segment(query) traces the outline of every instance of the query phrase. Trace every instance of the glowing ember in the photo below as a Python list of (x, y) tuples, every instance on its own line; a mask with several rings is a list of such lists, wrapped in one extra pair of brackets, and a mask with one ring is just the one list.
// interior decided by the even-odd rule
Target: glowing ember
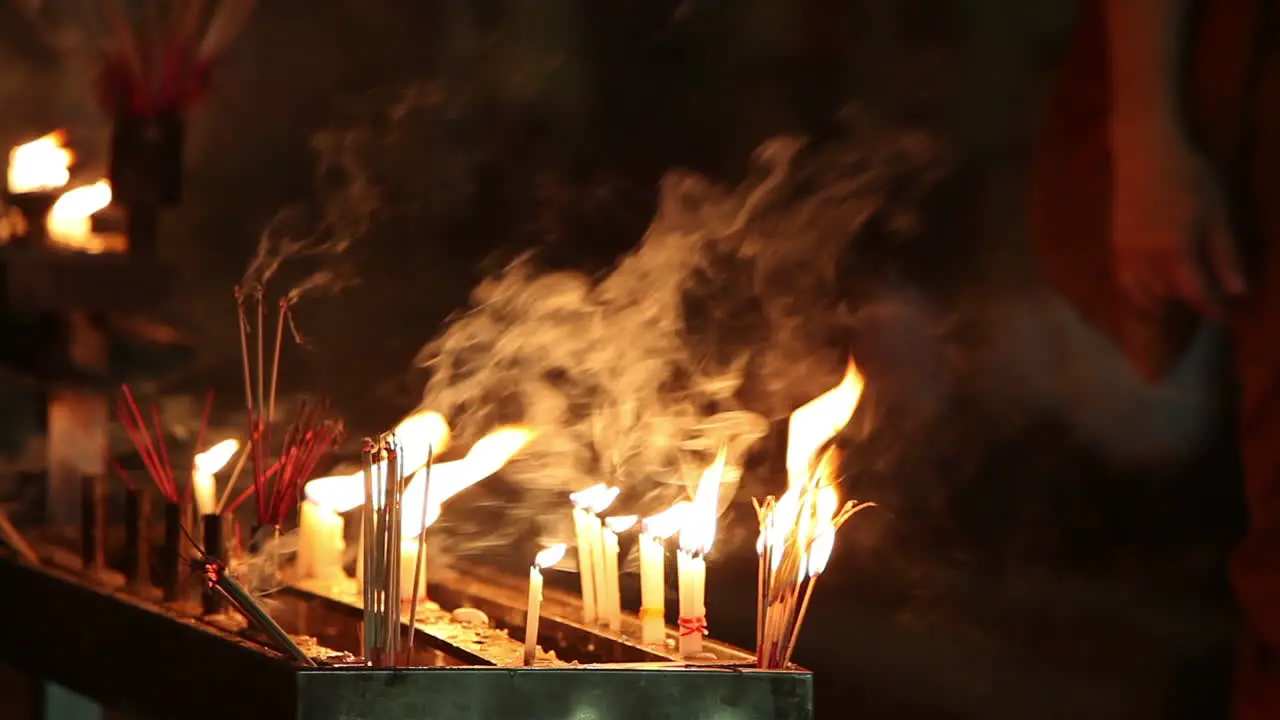
[(65, 147), (65, 134), (61, 131), (56, 131), (33, 141), (13, 148), (10, 153), (7, 182), (9, 192), (19, 194), (53, 190), (65, 186), (70, 180), (70, 167), (74, 160), (74, 154)]

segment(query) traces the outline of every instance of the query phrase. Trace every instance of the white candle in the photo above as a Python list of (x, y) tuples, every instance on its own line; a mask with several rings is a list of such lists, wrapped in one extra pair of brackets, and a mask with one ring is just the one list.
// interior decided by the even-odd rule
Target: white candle
[(568, 496), (575, 509), (574, 517), (579, 556), (579, 570), (583, 589), (584, 622), (589, 624), (598, 622), (605, 611), (603, 600), (606, 587), (604, 570), (603, 527), (599, 517), (618, 496), (620, 490), (600, 483)]
[(681, 526), (677, 559), (679, 590), (679, 624), (680, 652), (683, 657), (691, 657), (702, 652), (702, 640), (707, 631), (705, 596), (706, 572), (705, 555), (714, 544), (720, 485), (725, 475), (726, 465), (726, 449), (722, 447), (715, 460), (704, 472), (698, 484), (693, 502)]
[(204, 472), (197, 468), (192, 474), (193, 495), (197, 512), (201, 516), (214, 514), (216, 510), (216, 482), (213, 474)]
[(573, 513), (575, 528), (583, 610), (583, 622), (589, 624), (595, 623), (597, 618), (596, 589), (594, 582), (595, 574), (593, 565), (594, 545), (591, 531), (593, 517), (585, 508), (574, 508)]
[(639, 614), (642, 625), (642, 643), (649, 645), (660, 645), (664, 642), (665, 630), (665, 616), (664, 579), (665, 565), (664, 548), (661, 539), (643, 532), (639, 539), (641, 575), (641, 605)]
[(705, 582), (706, 572), (705, 560), (700, 556), (694, 556), (682, 549), (677, 552), (679, 588), (679, 647), (682, 657), (692, 657), (702, 652), (702, 640), (706, 632)]
[(604, 576), (606, 590), (604, 594), (606, 599), (605, 617), (607, 627), (614, 632), (621, 632), (621, 608), (618, 534), (627, 530), (636, 524), (638, 517), (633, 515), (605, 518), (602, 533), (605, 571)]
[(641, 578), (641, 605), (639, 613), (642, 625), (642, 643), (649, 645), (662, 645), (665, 640), (665, 552), (664, 541), (678, 530), (691, 504), (686, 501), (680, 501), (667, 510), (645, 519), (642, 524), (642, 532), (639, 538)]
[(412, 601), (415, 565), (420, 566), (419, 583), (419, 601), (425, 600), (427, 595), (427, 553), (424, 545), (421, 555), (419, 555), (419, 541), (417, 537), (410, 540), (402, 540), (400, 567), (400, 584), (402, 601)]
[(197, 512), (202, 515), (217, 513), (216, 483), (214, 475), (226, 465), (239, 449), (239, 442), (234, 439), (227, 439), (194, 456), (191, 482)]
[(563, 543), (546, 548), (538, 553), (530, 570), (529, 595), (525, 631), (524, 666), (533, 665), (536, 657), (537, 640), (540, 621), (540, 611), (543, 592), (543, 581), (542, 570), (553, 566), (563, 558), (567, 548)]
[(335, 579), (343, 577), (343, 557), (345, 553), (345, 522), (342, 515), (310, 500), (305, 500), (300, 504), (297, 571), (300, 578)]

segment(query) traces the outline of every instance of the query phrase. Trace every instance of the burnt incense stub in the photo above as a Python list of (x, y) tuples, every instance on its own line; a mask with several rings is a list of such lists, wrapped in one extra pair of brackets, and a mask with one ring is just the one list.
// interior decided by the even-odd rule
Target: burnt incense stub
[(139, 488), (129, 488), (125, 495), (124, 518), (125, 543), (123, 557), (123, 571), (129, 584), (134, 587), (143, 588), (150, 584), (148, 536), (150, 509), (150, 494)]

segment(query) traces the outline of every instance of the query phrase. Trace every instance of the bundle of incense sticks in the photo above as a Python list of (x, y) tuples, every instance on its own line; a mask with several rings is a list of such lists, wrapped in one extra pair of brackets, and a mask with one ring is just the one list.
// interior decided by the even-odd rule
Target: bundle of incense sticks
[(186, 111), (203, 96), (212, 64), (219, 59), (250, 16), (254, 5), (253, 0), (224, 0), (215, 4), (211, 12), (204, 0), (180, 0), (176, 2), (139, 5), (147, 9), (138, 18), (131, 17), (119, 0), (102, 0), (102, 6), (112, 37), (100, 83), (100, 103), (111, 113), (155, 114)]
[[(150, 404), (151, 430), (130, 387), (125, 384), (116, 406), (117, 417), (130, 439), (156, 489), (165, 501), (165, 538), (163, 549), (161, 583), (167, 601), (177, 600), (183, 573), (180, 552), (180, 525), (185, 522), (189, 523), (191, 482), (189, 473), (183, 488), (179, 488), (171, 461), (159, 410), (154, 403)], [(201, 453), (214, 397), (211, 391), (207, 396), (194, 452)], [(146, 513), (147, 504), (137, 497), (137, 511), (133, 521), (140, 525), (129, 532), (135, 534), (134, 543), (145, 537)], [(113, 459), (112, 468), (128, 488), (131, 497), (136, 497), (143, 489), (120, 464)], [(126, 571), (132, 581), (145, 581), (146, 557), (134, 557)]]
[(817, 580), (825, 568), (834, 544), (835, 533), (852, 515), (875, 504), (850, 501), (840, 508), (834, 478), (840, 455), (832, 446), (822, 456), (804, 486), (790, 488), (781, 498), (767, 497), (761, 502), (753, 499), (760, 525), (757, 612), (757, 665), (763, 669), (782, 669), (789, 665)]
[[(271, 445), (272, 424), (276, 419), (276, 405), (281, 353), (285, 328), (290, 325), (289, 300), (282, 297), (278, 305), (271, 366), (268, 373), (265, 352), (267, 330), (264, 318), (264, 290), (260, 286), (250, 290), (235, 289), (239, 326), (246, 408), (249, 426), (249, 446), (245, 451), (252, 467), (253, 484), (230, 504), (220, 503), (232, 512), (251, 494), (256, 496), (257, 524), (259, 528), (279, 527), (298, 504), (302, 487), (325, 457), (341, 439), (344, 431), (341, 422), (330, 414), (326, 404), (304, 404), (296, 420), (286, 431), (283, 443), (274, 463), (268, 465), (268, 449)], [(243, 466), (238, 466), (228, 486), (229, 491)], [(251, 363), (250, 334), (255, 346)]]
[(395, 665), (399, 649), (401, 614), (400, 566), (402, 541), (403, 461), (400, 446), (393, 433), (366, 440), (364, 448), (364, 472), (365, 500), (362, 510), (363, 574), (363, 605), (364, 609), (363, 642), (365, 658), (373, 667), (391, 667)]

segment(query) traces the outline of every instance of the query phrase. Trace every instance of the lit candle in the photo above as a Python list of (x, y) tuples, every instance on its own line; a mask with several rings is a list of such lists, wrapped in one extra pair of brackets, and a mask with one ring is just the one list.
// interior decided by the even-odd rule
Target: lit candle
[(639, 613), (642, 625), (642, 643), (649, 645), (663, 645), (665, 638), (665, 554), (664, 541), (677, 531), (691, 505), (688, 501), (681, 501), (665, 511), (645, 519), (642, 523), (639, 544), (641, 583), (641, 605)]
[(540, 611), (543, 592), (543, 581), (542, 570), (552, 567), (564, 557), (567, 547), (563, 544), (558, 544), (540, 551), (536, 556), (530, 570), (529, 594), (525, 632), (524, 665), (533, 665), (535, 661), (540, 617)]
[(234, 439), (227, 439), (194, 456), (192, 475), (192, 487), (197, 511), (201, 516), (217, 513), (216, 483), (214, 475), (226, 465), (239, 449), (239, 442)]
[(305, 500), (300, 504), (297, 567), (299, 577), (327, 580), (343, 578), (343, 556), (345, 552), (345, 520), (341, 514), (311, 500)]
[(605, 571), (604, 576), (606, 589), (604, 594), (606, 602), (605, 614), (607, 627), (614, 632), (619, 632), (621, 628), (620, 574), (618, 561), (619, 551), (618, 535), (634, 526), (638, 520), (637, 515), (609, 517), (605, 519), (602, 534)]
[(592, 624), (597, 622), (604, 608), (603, 597), (605, 585), (603, 579), (602, 524), (597, 513), (604, 512), (621, 491), (601, 483), (570, 495), (570, 500), (574, 507), (573, 513), (576, 537), (583, 608), (583, 623)]
[(692, 657), (702, 652), (702, 640), (707, 631), (705, 596), (706, 569), (705, 556), (714, 543), (718, 508), (719, 487), (725, 474), (726, 452), (723, 447), (715, 460), (704, 472), (699, 482), (691, 508), (680, 532), (677, 566), (679, 585), (679, 622), (680, 652), (683, 657)]

